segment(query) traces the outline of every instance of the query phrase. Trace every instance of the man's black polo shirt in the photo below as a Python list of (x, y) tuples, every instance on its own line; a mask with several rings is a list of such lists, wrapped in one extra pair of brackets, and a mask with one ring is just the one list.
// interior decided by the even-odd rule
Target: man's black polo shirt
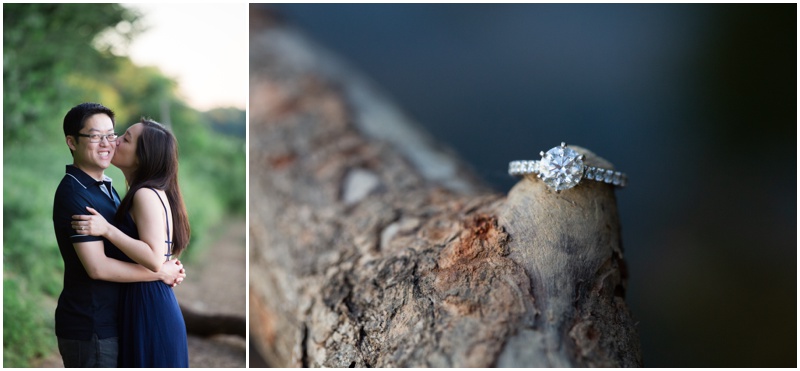
[(90, 206), (99, 212), (107, 221), (112, 222), (120, 198), (111, 185), (111, 179), (104, 175), (105, 184), (97, 181), (83, 171), (72, 165), (66, 165), (66, 173), (56, 191), (53, 210), (53, 222), (58, 245), (64, 262), (64, 284), (55, 313), (55, 325), (56, 335), (61, 338), (79, 340), (89, 340), (95, 332), (99, 339), (117, 336), (117, 315), (120, 284), (111, 282), (91, 279), (84, 268), (72, 243), (94, 241), (103, 241), (106, 256), (121, 260), (125, 256), (122, 252), (102, 237), (80, 235), (71, 227), (72, 215), (87, 214), (86, 206)]

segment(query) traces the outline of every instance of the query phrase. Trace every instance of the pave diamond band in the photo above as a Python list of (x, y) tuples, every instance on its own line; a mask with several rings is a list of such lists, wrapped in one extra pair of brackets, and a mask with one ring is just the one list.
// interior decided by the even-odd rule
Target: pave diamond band
[[(623, 173), (616, 171), (596, 167), (586, 166), (583, 178), (586, 179), (608, 183), (621, 187), (625, 187), (627, 182), (627, 176)], [(513, 176), (523, 176), (527, 174), (539, 174), (538, 167), (540, 161), (530, 161), (520, 160), (518, 161), (511, 161), (509, 165), (509, 174)]]
[(579, 184), (582, 179), (586, 179), (610, 184), (624, 188), (627, 184), (627, 176), (622, 172), (591, 166), (586, 166), (583, 161), (584, 156), (569, 148), (562, 142), (560, 146), (553, 148), (546, 152), (539, 152), (542, 158), (538, 160), (532, 160), (510, 161), (509, 166), (509, 174), (513, 176), (523, 176), (529, 174), (535, 174), (544, 181), (547, 186), (558, 192), (571, 188)]

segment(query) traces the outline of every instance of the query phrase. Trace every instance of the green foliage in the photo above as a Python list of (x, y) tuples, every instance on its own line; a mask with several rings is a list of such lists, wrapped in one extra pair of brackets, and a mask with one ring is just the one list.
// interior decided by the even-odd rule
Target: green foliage
[[(4, 144), (21, 140), (29, 141), (37, 138), (39, 133), (27, 129), (30, 122), (40, 122), (47, 117), (62, 117), (71, 106), (77, 89), (69, 84), (69, 80), (63, 77), (76, 73), (99, 77), (114, 71), (114, 58), (107, 46), (102, 52), (95, 47), (95, 39), (103, 31), (114, 30), (120, 40), (129, 40), (140, 31), (137, 13), (116, 4), (3, 4), (3, 86)], [(55, 126), (48, 126), (46, 134), (58, 133), (52, 130)], [(124, 24), (129, 27), (117, 27)]]
[[(65, 165), (72, 162), (62, 131), (62, 118), (70, 108), (81, 102), (100, 102), (116, 111), (117, 132), (121, 133), (142, 116), (150, 117), (170, 127), (178, 139), (180, 156), (179, 180), (192, 228), (192, 240), (182, 260), (189, 261), (211, 241), (215, 227), (232, 214), (239, 218), (245, 214), (245, 137), (238, 131), (245, 127), (243, 110), (226, 109), (203, 113), (188, 106), (176, 96), (177, 83), (154, 68), (136, 66), (126, 57), (116, 56), (107, 40), (125, 40), (137, 34), (139, 15), (117, 4), (4, 4), (4, 88), (3, 92), (4, 116), (3, 262), (4, 268), (4, 367), (28, 367), (31, 359), (55, 351), (54, 318), (55, 301), (62, 289), (63, 265), (52, 227), (52, 203), (55, 190), (64, 174)], [(113, 166), (105, 171), (114, 181), (115, 187), (122, 197), (126, 192), (123, 174)]]
[(246, 136), (246, 121), (245, 112), (239, 109), (233, 108), (216, 108), (209, 111), (205, 114), (211, 125), (214, 130), (220, 133), (244, 139)]
[(3, 287), (3, 326), (4, 330), (3, 353), (3, 368), (15, 368), (29, 366), (29, 360), (33, 358), (43, 356), (44, 352), (55, 347), (55, 338), (52, 330), (54, 323), (51, 311), (47, 317), (38, 305), (42, 300), (40, 295), (24, 287), (24, 281), (4, 278)]
[[(57, 296), (61, 289), (61, 277), (63, 270), (63, 265), (54, 236), (52, 221), (53, 195), (58, 184), (63, 176), (68, 155), (66, 144), (54, 146), (36, 147), (12, 145), (4, 148), (4, 216), (3, 220), (4, 238), (3, 261), (7, 272), (13, 272), (17, 279), (24, 280), (31, 291)], [(65, 159), (60, 162), (52, 160), (59, 158)]]
[[(181, 164), (187, 167), (187, 172), (193, 174), (198, 184), (205, 188), (205, 192), (210, 192), (223, 202), (223, 207), (231, 212), (241, 216), (245, 216), (246, 194), (246, 169), (245, 146), (244, 138), (237, 138), (215, 133), (209, 129), (205, 130), (193, 130), (183, 133), (186, 140), (181, 143), (181, 158), (192, 158)], [(175, 131), (179, 131), (176, 126)]]

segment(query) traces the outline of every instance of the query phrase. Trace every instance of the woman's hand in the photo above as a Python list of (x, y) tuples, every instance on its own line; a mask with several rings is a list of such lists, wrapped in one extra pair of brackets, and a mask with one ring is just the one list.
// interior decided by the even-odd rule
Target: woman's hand
[(73, 220), (71, 223), (73, 229), (80, 234), (96, 236), (104, 236), (109, 230), (109, 225), (105, 218), (94, 209), (87, 206), (86, 209), (93, 215), (72, 215)]
[(181, 283), (186, 277), (186, 272), (182, 264), (179, 260), (170, 260), (163, 263), (160, 272), (163, 273), (162, 282), (172, 287), (175, 287)]

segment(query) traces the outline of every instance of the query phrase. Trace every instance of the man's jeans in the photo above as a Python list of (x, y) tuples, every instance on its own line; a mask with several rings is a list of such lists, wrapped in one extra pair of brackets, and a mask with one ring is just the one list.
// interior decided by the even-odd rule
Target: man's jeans
[(69, 368), (83, 367), (84, 368), (116, 368), (118, 360), (118, 338), (115, 337), (99, 340), (96, 334), (93, 334), (92, 339), (86, 341), (58, 338), (58, 347), (64, 363), (64, 367)]

